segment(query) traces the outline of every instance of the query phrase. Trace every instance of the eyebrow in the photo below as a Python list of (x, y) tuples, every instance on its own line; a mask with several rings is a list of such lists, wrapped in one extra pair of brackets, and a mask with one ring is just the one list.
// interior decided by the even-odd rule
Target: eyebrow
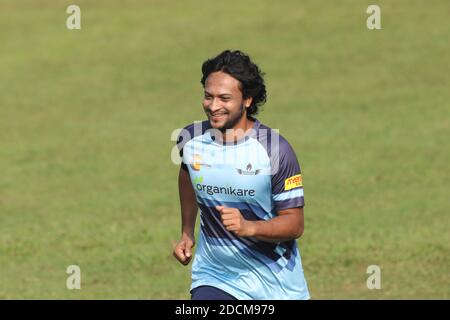
[[(217, 95), (222, 98), (231, 98), (232, 96), (232, 94), (227, 93), (224, 93)], [(205, 95), (213, 96), (214, 95), (209, 92), (205, 90), (205, 92), (204, 90)]]

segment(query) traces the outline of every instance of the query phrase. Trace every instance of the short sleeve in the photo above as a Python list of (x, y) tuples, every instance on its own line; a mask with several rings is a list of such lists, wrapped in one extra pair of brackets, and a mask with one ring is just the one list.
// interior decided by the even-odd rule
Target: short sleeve
[(187, 171), (188, 169), (186, 163), (184, 163), (183, 154), (183, 149), (186, 143), (189, 141), (190, 137), (187, 133), (186, 135), (186, 128), (184, 128), (180, 133), (177, 139), (177, 149), (178, 147), (180, 157), (182, 162), (181, 163), (181, 168)]
[(182, 160), (181, 165), (181, 169), (188, 170), (187, 164), (183, 156), (183, 150), (186, 144), (193, 138), (203, 134), (207, 130), (210, 128), (209, 121), (205, 121), (201, 122), (195, 122), (183, 128), (180, 132), (177, 139), (177, 147), (179, 151), (179, 154)]
[(302, 207), (305, 205), (304, 200), (304, 193), (300, 166), (298, 160), (294, 151), (287, 141), (283, 141), (280, 145), (278, 155), (280, 155), (273, 158), (278, 161), (277, 168), (272, 176), (272, 198), (276, 212), (277, 211), (285, 210), (291, 208)]

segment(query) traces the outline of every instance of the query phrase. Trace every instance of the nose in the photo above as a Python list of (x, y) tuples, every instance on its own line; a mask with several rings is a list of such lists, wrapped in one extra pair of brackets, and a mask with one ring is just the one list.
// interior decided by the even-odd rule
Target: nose
[(219, 99), (216, 98), (212, 98), (212, 99), (208, 101), (204, 101), (206, 102), (204, 105), (209, 111), (213, 113), (221, 108)]

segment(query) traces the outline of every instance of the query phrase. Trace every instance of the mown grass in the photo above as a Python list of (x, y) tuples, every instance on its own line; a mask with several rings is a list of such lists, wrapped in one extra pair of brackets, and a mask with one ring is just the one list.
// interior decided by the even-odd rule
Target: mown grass
[[(450, 299), (449, 258), (449, 114), (449, 44), (448, 1), (377, 1), (382, 11), (382, 30), (368, 31), (365, 24), (368, 1), (345, 0), (338, 3), (312, 1), (275, 3), (268, 1), (189, 2), (141, 1), (76, 1), (82, 11), (82, 30), (69, 32), (65, 26), (67, 1), (0, 0), (0, 16), (0, 298), (6, 299), (188, 299), (189, 269), (178, 264), (171, 255), (172, 243), (178, 239), (180, 227), (176, 166), (171, 163), (171, 131), (203, 117), (201, 107), (200, 66), (202, 61), (226, 48), (241, 49), (250, 54), (266, 73), (269, 100), (259, 118), (265, 124), (278, 129), (293, 144), (303, 168), (306, 203), (306, 231), (299, 242), (307, 281), (314, 299)], [(82, 290), (69, 291), (66, 287), (66, 266), (79, 264), (82, 274)], [(382, 273), (382, 290), (367, 290), (367, 266), (380, 265)]]

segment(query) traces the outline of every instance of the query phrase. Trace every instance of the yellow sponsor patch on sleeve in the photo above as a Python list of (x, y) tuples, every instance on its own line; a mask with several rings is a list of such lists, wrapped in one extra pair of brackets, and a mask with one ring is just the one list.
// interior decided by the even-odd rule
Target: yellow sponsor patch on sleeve
[(285, 182), (285, 191), (293, 189), (293, 188), (302, 187), (302, 179), (301, 174), (298, 174), (286, 179)]

